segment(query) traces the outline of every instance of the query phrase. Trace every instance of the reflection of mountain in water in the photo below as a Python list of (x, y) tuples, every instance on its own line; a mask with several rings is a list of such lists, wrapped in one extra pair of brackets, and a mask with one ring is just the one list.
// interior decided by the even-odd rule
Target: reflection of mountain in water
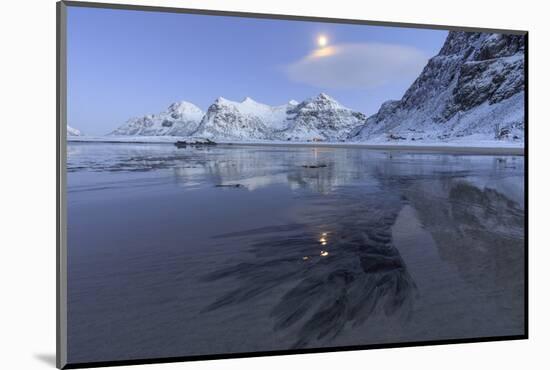
[(463, 180), (448, 179), (439, 182), (417, 183), (406, 189), (405, 193), (411, 204), (415, 208), (423, 226), (432, 235), (442, 259), (455, 267), (464, 281), (480, 291), (500, 292), (483, 299), (498, 300), (501, 306), (505, 306), (519, 318), (523, 317), (524, 271), (524, 208), (495, 189), (477, 187)]
[[(222, 184), (234, 184), (239, 183), (251, 191), (275, 184), (282, 184), (287, 185), (292, 189), (309, 189), (321, 193), (328, 193), (336, 187), (350, 183), (357, 177), (357, 173), (350, 170), (346, 163), (350, 159), (343, 155), (334, 156), (334, 151), (316, 148), (297, 151), (290, 151), (285, 148), (272, 149), (266, 148), (243, 149), (236, 148), (226, 151), (215, 160), (212, 160), (212, 154), (216, 155), (217, 149), (209, 149), (207, 160), (201, 159), (191, 152), (186, 161), (195, 165), (193, 166), (176, 166), (173, 171), (179, 182), (183, 185), (196, 183), (202, 178), (206, 178), (211, 182)], [(309, 168), (309, 166), (323, 165), (318, 168)]]
[[(233, 198), (245, 202), (250, 199), (248, 191), (267, 196), (282, 193), (270, 192), (269, 186), (286, 187), (296, 203), (281, 223), (250, 230), (244, 229), (218, 236), (213, 240), (240, 252), (235, 263), (212, 266), (213, 272), (198, 277), (207, 282), (217, 281), (226, 291), (200, 304), (202, 315), (229, 317), (224, 310), (245, 311), (253, 307), (270, 308), (269, 323), (280, 336), (287, 337), (297, 347), (330, 344), (332, 338), (342, 339), (348, 331), (361, 334), (370, 329), (380, 331), (380, 319), (384, 318), (400, 328), (418, 321), (428, 325), (434, 323), (429, 314), (440, 307), (422, 307), (425, 316), (418, 318), (418, 306), (424, 304), (421, 280), (446, 278), (419, 271), (415, 262), (424, 258), (422, 245), (410, 245), (407, 252), (397, 249), (392, 232), (397, 216), (406, 204), (414, 209), (424, 230), (429, 232), (438, 249), (432, 262), (443, 272), (455, 269), (460, 288), (453, 290), (443, 280), (442, 289), (452, 290), (448, 300), (446, 291), (433, 292), (450, 304), (467, 304), (472, 290), (483, 300), (497, 302), (486, 306), (495, 319), (523, 316), (523, 236), (524, 232), (523, 177), (523, 157), (464, 156), (376, 151), (338, 148), (211, 147), (179, 150), (168, 145), (70, 145), (69, 172), (92, 171), (109, 173), (100, 181), (133, 182), (161, 190), (184, 191), (190, 188), (206, 188), (223, 199), (224, 192), (240, 192)], [(240, 183), (248, 190), (238, 188), (216, 189), (213, 185)], [(242, 257), (241, 246), (250, 253)], [(470, 289), (462, 297), (460, 289)], [(327, 166), (316, 168), (307, 168), (320, 164)], [(147, 183), (143, 178), (156, 180)]]
[[(510, 174), (523, 169), (501, 166), (502, 160), (472, 158), (469, 167), (462, 157), (459, 167), (457, 158), (431, 157), (417, 163), (414, 155), (399, 155), (395, 156), (366, 154), (366, 158), (350, 159), (350, 155), (365, 155), (359, 152), (341, 156), (327, 167), (325, 175), (311, 176), (307, 170), (295, 170), (286, 178), (290, 184), (297, 183), (321, 193), (323, 197), (311, 197), (311, 207), (299, 215), (300, 224), (276, 226), (219, 236), (250, 247), (251, 258), (206, 276), (206, 280), (237, 279), (237, 288), (216, 299), (203, 312), (209, 312), (231, 306), (246, 305), (257, 299), (284, 291), (272, 311), (274, 328), (297, 340), (296, 347), (328, 342), (346, 329), (364, 324), (368, 331), (368, 318), (382, 315), (406, 322), (412, 313), (417, 288), (392, 240), (392, 227), (402, 206), (409, 204), (416, 209), (423, 225), (431, 234), (443, 259), (458, 269), (463, 279), (472, 284), (477, 284), (481, 292), (499, 292), (493, 295), (520, 317), (522, 313), (523, 265), (523, 209), (492, 186), (506, 182)], [(522, 193), (521, 176), (513, 181)], [(350, 170), (349, 161), (359, 167)], [(326, 238), (326, 246), (318, 242)]]
[(348, 193), (328, 198), (314, 205), (315, 212), (302, 215), (301, 220), (305, 223), (268, 227), (217, 236), (224, 241), (230, 238), (235, 242), (247, 243), (251, 253), (251, 258), (206, 276), (205, 280), (237, 279), (236, 288), (217, 298), (203, 312), (209, 312), (230, 306), (243, 305), (263, 297), (280, 294), (283, 286), (282, 294), (271, 310), (275, 330), (283, 331), (291, 338), (296, 338), (295, 347), (303, 347), (317, 341), (326, 343), (338, 335), (348, 326), (360, 326), (372, 315), (380, 313), (407, 319), (414, 301), (415, 285), (402, 259), (392, 243), (391, 228), (401, 207), (400, 199), (396, 196), (383, 196), (379, 193), (361, 196), (354, 190)]
[[(284, 184), (293, 189), (309, 189), (319, 193), (327, 194), (342, 186), (359, 183), (367, 186), (381, 186), (380, 182), (391, 182), (393, 178), (403, 182), (406, 177), (418, 179), (424, 176), (435, 176), (439, 173), (446, 173), (452, 176), (477, 176), (488, 177), (490, 172), (507, 172), (519, 174), (523, 169), (523, 163), (516, 169), (517, 158), (513, 157), (508, 161), (498, 158), (483, 158), (475, 156), (453, 156), (442, 154), (418, 154), (335, 148), (297, 148), (219, 146), (215, 147), (178, 149), (170, 145), (118, 144), (69, 144), (68, 171), (119, 172), (148, 172), (160, 170), (170, 170), (176, 181), (183, 186), (202, 184), (229, 184), (240, 183), (250, 191), (276, 184)], [(327, 165), (320, 168), (305, 168), (309, 165)], [(487, 162), (494, 162), (495, 166), (489, 166)], [(492, 168), (498, 166), (503, 168)]]

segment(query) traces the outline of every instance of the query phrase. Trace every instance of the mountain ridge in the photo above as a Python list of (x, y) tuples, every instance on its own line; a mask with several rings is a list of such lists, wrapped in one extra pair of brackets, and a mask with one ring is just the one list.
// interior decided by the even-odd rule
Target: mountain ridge
[(126, 135), (130, 136), (134, 135), (143, 136), (189, 136), (197, 127), (204, 114), (202, 110), (192, 103), (185, 101), (179, 101), (171, 104), (163, 111), (157, 114), (150, 114), (140, 117), (131, 118), (108, 135)]
[(441, 142), (452, 140), (495, 140), (522, 141), (524, 137), (524, 104), (525, 96), (524, 65), (525, 39), (520, 35), (451, 31), (437, 55), (431, 58), (418, 77), (405, 92), (401, 99), (385, 101), (376, 113), (368, 117), (362, 113), (346, 107), (324, 92), (301, 102), (291, 100), (285, 104), (272, 106), (258, 102), (249, 96), (239, 102), (219, 97), (203, 112), (193, 104), (184, 101), (171, 105), (161, 113), (130, 119), (110, 135), (139, 135), (200, 136), (212, 139), (229, 140), (249, 140), (385, 142), (417, 142), (421, 140)]
[(520, 35), (510, 35), (451, 31), (439, 53), (430, 59), (419, 76), (407, 90), (401, 99), (384, 102), (378, 112), (368, 118), (364, 126), (352, 135), (351, 141), (436, 140), (445, 140), (469, 137), (515, 140), (523, 140), (524, 132), (524, 37)]
[[(282, 105), (272, 106), (259, 102), (248, 96), (239, 103), (219, 96), (199, 120), (198, 108), (191, 103), (185, 102), (171, 104), (168, 109), (158, 114), (151, 114), (130, 119), (124, 124), (109, 134), (117, 136), (197, 136), (214, 139), (249, 140), (253, 139), (264, 140), (310, 140), (327, 141), (344, 140), (352, 131), (364, 123), (366, 116), (362, 113), (349, 109), (325, 93), (321, 93), (316, 96), (305, 100), (301, 103), (294, 100)], [(176, 104), (185, 104), (186, 112), (180, 112), (183, 117), (174, 117), (172, 113), (175, 109)], [(197, 108), (192, 110), (196, 113), (193, 117), (185, 116), (191, 106)]]

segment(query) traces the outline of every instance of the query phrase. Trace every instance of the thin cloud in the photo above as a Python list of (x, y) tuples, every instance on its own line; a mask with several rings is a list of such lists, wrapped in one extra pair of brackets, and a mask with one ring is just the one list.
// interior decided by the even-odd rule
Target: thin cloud
[(355, 44), (343, 44), (330, 46), (316, 50), (303, 58), (287, 66), (286, 71), (289, 78), (294, 81), (311, 85), (320, 88), (367, 88), (380, 86), (394, 82), (412, 82), (420, 73), (428, 61), (428, 57), (418, 49), (408, 46), (378, 43), (357, 43)]

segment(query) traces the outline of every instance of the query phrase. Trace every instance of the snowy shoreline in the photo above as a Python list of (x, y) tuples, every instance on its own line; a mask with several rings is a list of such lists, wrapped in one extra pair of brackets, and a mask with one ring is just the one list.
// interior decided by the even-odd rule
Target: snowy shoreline
[[(253, 140), (249, 141), (236, 141), (220, 140), (215, 142), (219, 145), (236, 146), (292, 146), (315, 147), (350, 148), (360, 148), (378, 150), (390, 150), (428, 152), (436, 152), (454, 154), (524, 155), (524, 149), (523, 142), (498, 142), (489, 140), (472, 142), (472, 141), (429, 142), (418, 142), (414, 143), (408, 142), (326, 142), (274, 141)], [(193, 141), (197, 138), (166, 136), (121, 136), (103, 137), (81, 136), (69, 136), (66, 141), (70, 142), (91, 143), (122, 143), (145, 144), (173, 144), (178, 141)]]

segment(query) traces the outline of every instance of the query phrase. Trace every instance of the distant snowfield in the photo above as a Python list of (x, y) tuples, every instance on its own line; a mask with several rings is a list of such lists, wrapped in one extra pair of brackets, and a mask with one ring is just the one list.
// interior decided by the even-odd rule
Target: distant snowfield
[[(385, 140), (354, 142), (319, 142), (264, 140), (242, 140), (238, 141), (216, 140), (216, 144), (258, 146), (300, 146), (323, 147), (349, 147), (373, 149), (391, 150), (435, 151), (439, 152), (483, 154), (505, 154), (524, 155), (524, 141), (500, 141), (488, 139), (486, 135), (473, 135), (466, 138), (459, 138), (447, 141), (412, 141), (406, 140), (384, 141)], [(156, 136), (76, 136), (67, 138), (68, 142), (137, 143), (150, 144), (173, 144), (179, 141), (191, 142), (204, 139), (197, 137)]]

